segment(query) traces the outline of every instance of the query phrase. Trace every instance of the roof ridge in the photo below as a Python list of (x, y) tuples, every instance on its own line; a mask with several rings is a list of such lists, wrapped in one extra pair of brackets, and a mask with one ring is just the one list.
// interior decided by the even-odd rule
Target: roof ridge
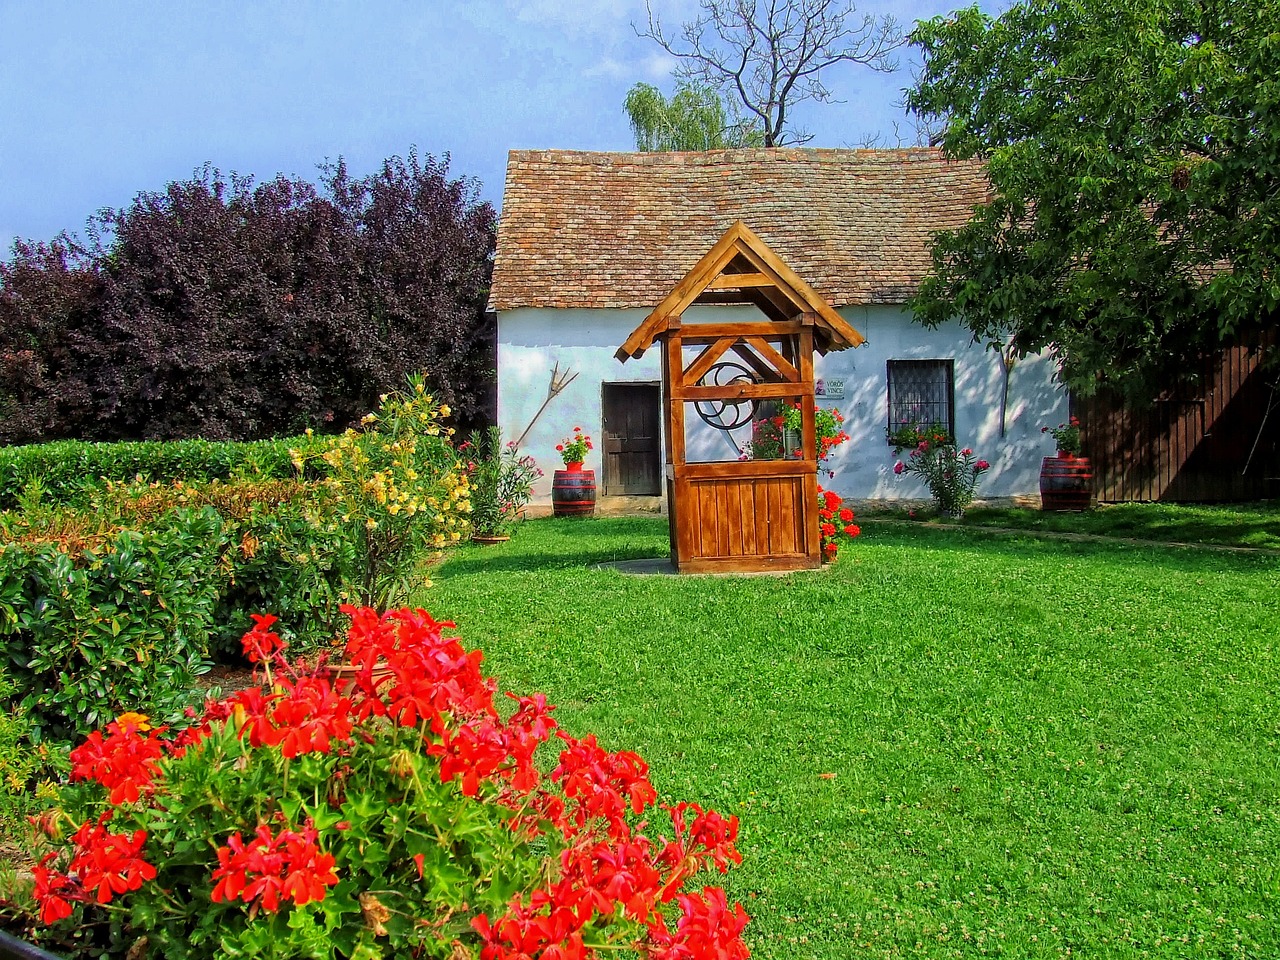
[[(511, 148), (508, 154), (509, 161), (516, 159), (563, 160), (568, 161), (611, 160), (656, 165), (675, 165), (691, 162), (740, 162), (744, 160), (790, 160), (815, 159), (822, 160), (873, 159), (896, 160), (915, 158), (949, 160), (942, 148), (934, 145), (890, 148), (788, 147), (748, 147), (701, 151), (598, 151), (557, 148)], [(961, 164), (975, 161), (955, 160)]]

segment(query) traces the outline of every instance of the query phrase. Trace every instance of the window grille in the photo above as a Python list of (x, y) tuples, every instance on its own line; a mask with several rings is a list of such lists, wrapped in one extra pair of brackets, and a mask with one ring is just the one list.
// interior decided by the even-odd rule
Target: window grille
[(955, 436), (954, 409), (954, 360), (888, 360), (887, 365), (888, 393), (888, 430), (891, 434), (905, 427), (929, 426), (935, 423), (941, 424), (951, 436)]

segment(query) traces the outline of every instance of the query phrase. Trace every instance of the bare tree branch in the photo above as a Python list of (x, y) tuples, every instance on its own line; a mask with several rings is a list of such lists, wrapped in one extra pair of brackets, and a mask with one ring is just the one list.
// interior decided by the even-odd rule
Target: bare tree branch
[(760, 118), (767, 147), (805, 142), (811, 137), (786, 127), (788, 110), (792, 105), (807, 100), (830, 102), (834, 95), (821, 79), (822, 70), (843, 62), (859, 64), (877, 71), (890, 72), (898, 66), (893, 54), (905, 41), (894, 17), (858, 16), (853, 2), (843, 0), (701, 0), (701, 13), (673, 34), (666, 30), (646, 0), (647, 29), (636, 28), (637, 35), (652, 39), (679, 62), (675, 75), (690, 82), (735, 93), (747, 111)]

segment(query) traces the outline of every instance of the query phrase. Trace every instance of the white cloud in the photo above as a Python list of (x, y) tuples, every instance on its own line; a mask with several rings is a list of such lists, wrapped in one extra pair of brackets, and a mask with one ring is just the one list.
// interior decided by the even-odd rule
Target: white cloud
[(640, 64), (641, 74), (653, 80), (662, 80), (671, 76), (677, 64), (676, 59), (663, 51), (650, 54)]
[(623, 0), (540, 0), (505, 0), (504, 4), (517, 20), (526, 23), (565, 28), (574, 33), (612, 30), (619, 24), (626, 24), (632, 15), (633, 4)]
[(675, 66), (675, 59), (662, 52), (657, 52), (636, 60), (622, 59), (611, 56), (605, 56), (583, 71), (583, 76), (590, 78), (601, 77), (614, 80), (662, 82), (670, 78)]
[[(631, 23), (642, 27), (647, 19), (645, 0), (501, 0), (502, 5), (515, 20), (523, 23), (560, 29), (572, 34), (595, 33), (611, 34), (622, 28), (631, 34)], [(699, 9), (696, 0), (650, 0), (649, 7), (667, 24), (690, 18)]]
[(602, 77), (617, 80), (622, 80), (635, 75), (631, 67), (627, 64), (612, 57), (606, 57), (583, 71), (583, 77)]

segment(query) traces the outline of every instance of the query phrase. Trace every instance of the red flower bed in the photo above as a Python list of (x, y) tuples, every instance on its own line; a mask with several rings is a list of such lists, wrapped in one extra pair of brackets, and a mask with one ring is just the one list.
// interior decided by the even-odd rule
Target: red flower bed
[[(244, 639), (245, 652), (263, 668), (264, 683), (209, 703), (186, 731), (151, 729), (142, 715), (126, 714), (73, 751), (73, 784), (64, 791), (61, 809), (38, 820), (57, 846), (36, 868), (34, 894), (49, 942), (96, 955), (125, 956), (145, 935), (148, 957), (195, 957), (258, 952), (326, 957), (588, 958), (626, 947), (656, 960), (736, 960), (749, 954), (740, 936), (748, 918), (718, 887), (696, 885), (697, 875), (738, 864), (738, 822), (692, 803), (659, 804), (644, 761), (633, 752), (604, 750), (591, 734), (578, 739), (559, 730), (544, 696), (510, 695), (515, 709), (499, 712), (494, 681), (482, 675), (480, 652), (467, 650), (425, 611), (404, 609), (380, 616), (369, 608), (346, 608), (353, 620), (345, 655), (359, 669), (350, 691), (335, 690), (321, 665), (289, 662), (267, 616)], [(540, 754), (560, 740), (556, 763), (539, 763)]]

